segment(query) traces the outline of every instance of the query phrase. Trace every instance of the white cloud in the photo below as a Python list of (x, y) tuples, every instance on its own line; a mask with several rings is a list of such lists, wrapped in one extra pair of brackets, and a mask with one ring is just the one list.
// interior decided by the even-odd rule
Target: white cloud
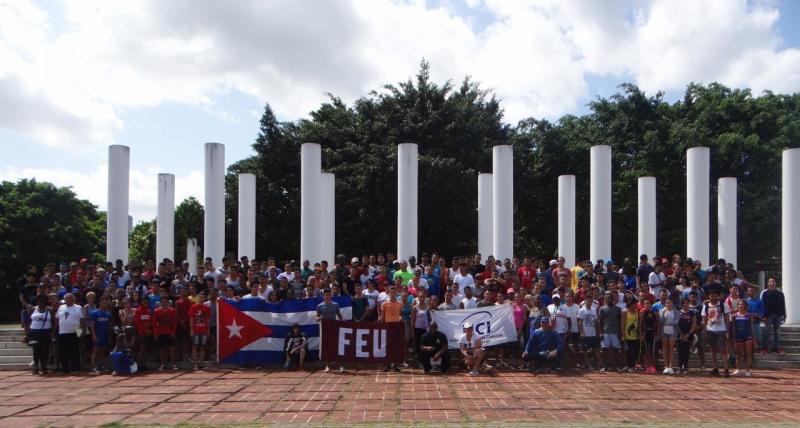
[(451, 1), (434, 8), (422, 1), (346, 0), (316, 2), (276, 1), (203, 2), (146, 0), (131, 2), (97, 0), (57, 2), (64, 23), (54, 30), (55, 15), (29, 0), (0, 3), (0, 124), (0, 128), (27, 136), (46, 145), (93, 150), (112, 142), (124, 126), (119, 113), (123, 108), (156, 106), (166, 103), (190, 104), (228, 123), (239, 120), (214, 103), (222, 94), (237, 91), (271, 103), (280, 116), (289, 119), (301, 117), (324, 101), (326, 91), (350, 100), (382, 85), (413, 75), (422, 56), (431, 62), (434, 79), (459, 79), (468, 74), (498, 92), (510, 123), (527, 116), (554, 117), (574, 111), (588, 94), (587, 77), (592, 74), (632, 77), (646, 90), (681, 89), (690, 81), (720, 81), (728, 85), (787, 91), (800, 90), (800, 50), (782, 48), (775, 26), (780, 13), (772, 3), (713, 0), (654, 1), (612, 0), (597, 2), (549, 0), (536, 1), (468, 0), (471, 13), (490, 14), (487, 25), (475, 30), (471, 25), (473, 17), (457, 15)]
[[(107, 207), (107, 172), (108, 168), (107, 164), (98, 164), (95, 168), (81, 172), (61, 167), (55, 168), (25, 168), (7, 167), (0, 169), (0, 181), (16, 181), (22, 178), (36, 177), (37, 180), (50, 182), (60, 187), (70, 186), (79, 198), (88, 200), (97, 206), (103, 212)], [(157, 175), (159, 171), (153, 167), (146, 170), (131, 169), (130, 173), (129, 202), (129, 212), (135, 223), (145, 220), (150, 220), (155, 217), (157, 202)], [(189, 196), (193, 196), (203, 203), (203, 173), (199, 171), (192, 171), (184, 176), (176, 176), (175, 191), (176, 205)]]

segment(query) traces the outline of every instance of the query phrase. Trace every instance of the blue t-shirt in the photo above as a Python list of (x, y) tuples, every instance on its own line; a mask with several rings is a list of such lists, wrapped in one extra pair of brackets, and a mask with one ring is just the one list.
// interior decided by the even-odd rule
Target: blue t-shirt
[(147, 296), (149, 303), (149, 309), (152, 311), (157, 307), (160, 301), (160, 296), (159, 294), (151, 293), (151, 294)]
[(110, 327), (111, 313), (103, 310), (97, 309), (90, 312), (90, 319), (93, 323), (94, 332), (98, 343), (108, 343), (109, 339), (109, 331)]

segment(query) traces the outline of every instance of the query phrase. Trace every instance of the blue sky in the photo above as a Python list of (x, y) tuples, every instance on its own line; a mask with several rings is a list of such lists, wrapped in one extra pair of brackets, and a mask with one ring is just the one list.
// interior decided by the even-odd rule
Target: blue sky
[(648, 92), (665, 91), (669, 100), (679, 99), (686, 83), (719, 81), (730, 86), (791, 93), (800, 89), (800, 1), (555, 1), (445, 0), (405, 2), (382, 0), (309, 2), (275, 1), (204, 2), (202, 8), (190, 0), (121, 2), (103, 1), (18, 0), (0, 5), (0, 140), (0, 179), (36, 178), (71, 187), (80, 195), (105, 209), (107, 145), (124, 144), (131, 147), (131, 213), (137, 221), (155, 216), (157, 172), (175, 173), (177, 200), (192, 194), (202, 200), (203, 142), (224, 142), (228, 164), (250, 155), (264, 103), (269, 102), (282, 120), (298, 120), (325, 100), (326, 91), (350, 101), (384, 83), (402, 80), (414, 74), (422, 56), (430, 62), (434, 79), (459, 81), (467, 74), (495, 91), (502, 100), (509, 123), (530, 116), (554, 119), (565, 114), (583, 114), (590, 99), (612, 95), (620, 82), (635, 82)]

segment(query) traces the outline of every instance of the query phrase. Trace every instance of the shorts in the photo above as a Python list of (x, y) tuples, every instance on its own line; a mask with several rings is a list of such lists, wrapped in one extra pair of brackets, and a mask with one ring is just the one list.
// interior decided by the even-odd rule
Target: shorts
[(599, 348), (600, 346), (600, 338), (596, 336), (591, 336), (589, 337), (583, 337), (582, 344), (584, 349), (586, 350)]
[(166, 349), (170, 347), (175, 347), (175, 341), (174, 337), (165, 335), (159, 335), (156, 341), (156, 348), (160, 350)]
[(206, 346), (208, 341), (208, 335), (206, 334), (195, 334), (191, 336), (192, 345), (197, 346)]
[(610, 334), (604, 333), (602, 338), (602, 342), (601, 347), (604, 349), (612, 348), (617, 350), (621, 349), (621, 343), (618, 334)]
[(176, 329), (176, 339), (178, 340), (182, 340), (187, 338), (190, 337), (190, 331), (188, 327), (184, 326), (178, 325)]
[(571, 343), (579, 344), (580, 342), (580, 333), (578, 332), (569, 332), (566, 337), (568, 342)]
[(727, 339), (727, 332), (724, 331), (720, 332), (710, 331), (708, 330), (705, 332), (706, 336), (708, 345), (715, 351), (725, 350), (726, 343)]

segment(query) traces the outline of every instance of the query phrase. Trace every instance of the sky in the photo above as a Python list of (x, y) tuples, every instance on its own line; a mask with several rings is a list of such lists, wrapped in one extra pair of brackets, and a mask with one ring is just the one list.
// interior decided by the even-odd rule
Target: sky
[(406, 80), (415, 74), (423, 57), (430, 63), (433, 80), (459, 82), (467, 75), (497, 93), (509, 124), (528, 117), (555, 119), (565, 114), (586, 114), (588, 101), (614, 94), (620, 82), (633, 82), (650, 94), (663, 90), (668, 100), (679, 100), (687, 83), (721, 82), (727, 86), (788, 93), (800, 91), (800, 1), (683, 0), (653, 1), (489, 0), (388, 1), (384, 0), (245, 0), (231, 1), (0, 0), (0, 180), (31, 178), (73, 188), (78, 196), (106, 209), (108, 144), (122, 144), (131, 147), (130, 211), (136, 222), (155, 218), (157, 173), (166, 172), (176, 174), (176, 204), (189, 195), (203, 200), (203, 142), (225, 143), (227, 165), (249, 156), (265, 103), (269, 103), (280, 120), (291, 121), (306, 117), (331, 93), (349, 102), (384, 84)]

